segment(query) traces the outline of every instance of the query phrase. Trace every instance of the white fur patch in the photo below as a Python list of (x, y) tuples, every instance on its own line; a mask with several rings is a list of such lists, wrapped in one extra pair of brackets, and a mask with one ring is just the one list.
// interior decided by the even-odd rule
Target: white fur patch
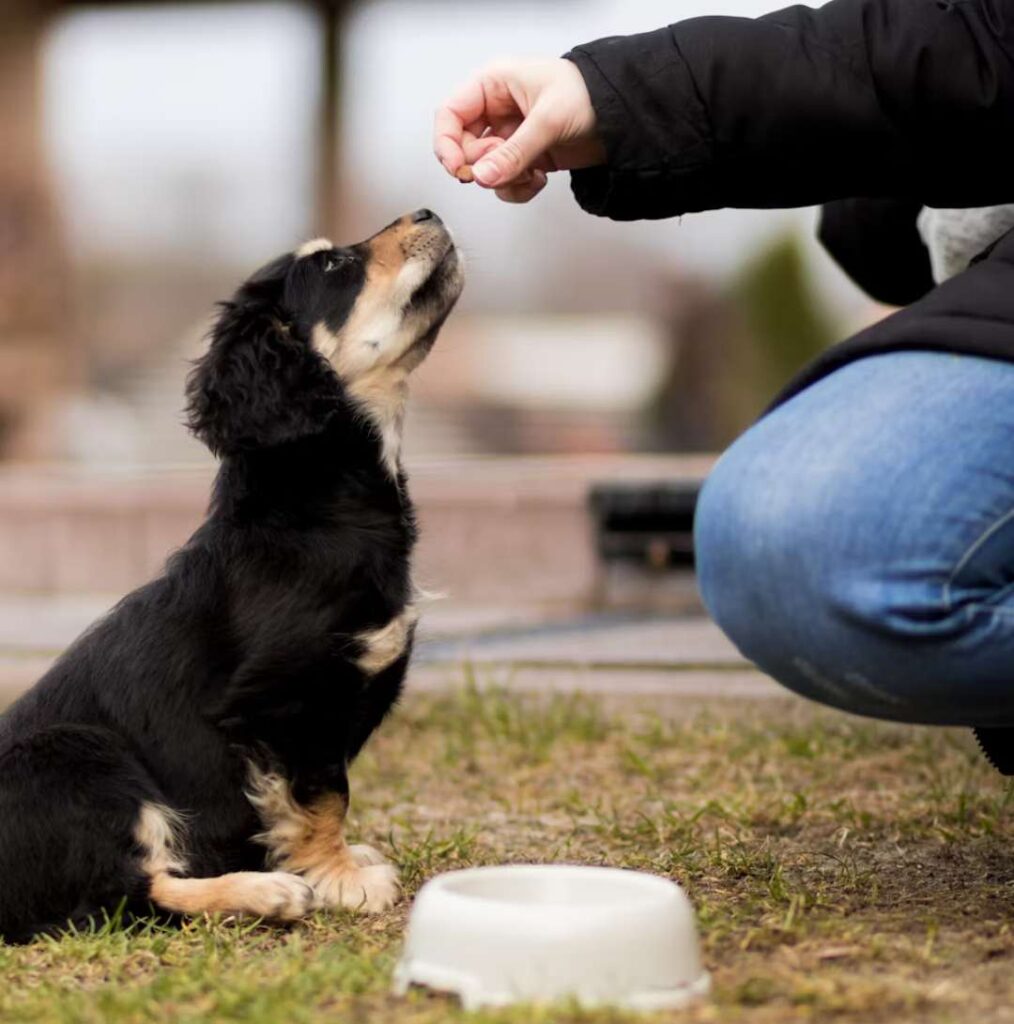
[(296, 249), (294, 254), (298, 260), (312, 255), (318, 252), (329, 250), (334, 248), (332, 241), (324, 237), (320, 237), (309, 241), (303, 244)]
[(380, 913), (392, 908), (401, 892), (397, 869), (388, 863), (362, 865), (353, 861), (353, 865), (343, 870), (333, 870), (305, 876), (313, 888), (316, 906), (325, 909), (343, 909), (368, 913)]
[(315, 325), (311, 332), (311, 344), (323, 357), (333, 362), (341, 341), (340, 337), (328, 329), (325, 324), (322, 322)]
[(405, 652), (412, 629), (419, 619), (419, 614), (414, 605), (409, 605), (386, 625), (378, 629), (360, 634), (355, 638), (366, 648), (365, 652), (356, 662), (358, 669), (369, 675), (376, 675), (396, 662)]
[(247, 798), (257, 811), (265, 829), (255, 837), (255, 841), (267, 847), (271, 863), (279, 863), (304, 837), (307, 830), (306, 814), (298, 805), (292, 795), (288, 781), (276, 773), (263, 772), (251, 763), (248, 767), (249, 788), (245, 791)]
[[(379, 361), (377, 352), (343, 330), (337, 334), (329, 330), (325, 324), (319, 323), (312, 329), (311, 342), (315, 349), (333, 365), (346, 384), (349, 394), (366, 419), (374, 426), (381, 443), (381, 460), (393, 480), (398, 474), (405, 409), (408, 395), (408, 371), (403, 367)], [(369, 365), (356, 366), (355, 352), (350, 356), (347, 346), (369, 349)]]
[(171, 872), (180, 873), (186, 871), (186, 862), (182, 851), (184, 826), (182, 816), (164, 805), (146, 801), (142, 806), (134, 832), (134, 839), (146, 853), (141, 867), (148, 874), (154, 876)]

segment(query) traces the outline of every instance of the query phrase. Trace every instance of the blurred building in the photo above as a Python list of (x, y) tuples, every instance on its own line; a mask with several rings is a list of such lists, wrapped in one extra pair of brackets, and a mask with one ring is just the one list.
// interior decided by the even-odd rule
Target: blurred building
[[(133, 423), (132, 407), (158, 402), (159, 382), (168, 364), (178, 408), (179, 373), (195, 324), (212, 302), (226, 293), (238, 274), (219, 242), (231, 233), (228, 214), (243, 226), (259, 208), (258, 196), (288, 172), (284, 159), (275, 166), (275, 182), (256, 159), (242, 163), (231, 179), (220, 176), (206, 149), (230, 145), (217, 130), (225, 122), (257, 139), (258, 92), (241, 77), (231, 77), (232, 110), (224, 110), (214, 90), (201, 92), (217, 51), (258, 40), (261, 53), (246, 52), (247, 69), (262, 92), (276, 84), (256, 71), (259, 58), (278, 71), (288, 55), (300, 101), (285, 112), (296, 128), (289, 142), (297, 169), (288, 191), (298, 212), (280, 233), (286, 244), (309, 222), (333, 224), (336, 214), (339, 31), (350, 3), (326, 0), (286, 5), (81, 4), (66, 0), (5, 0), (0, 15), (0, 116), (5, 159), (0, 163), (0, 457), (26, 458), (91, 456), (113, 458), (144, 448), (144, 422)], [(277, 54), (270, 21), (285, 7), (290, 21), (303, 22), (302, 51)], [(163, 136), (171, 143), (175, 126), (179, 159), (161, 160), (150, 139)], [(164, 100), (185, 98), (189, 87), (190, 110), (174, 124)], [(166, 33), (160, 31), (159, 15), (175, 10), (186, 12)], [(246, 185), (245, 212), (232, 200), (237, 180)], [(246, 30), (251, 12), (259, 23)]]
[(51, 405), (80, 385), (82, 368), (69, 315), (66, 267), (43, 141), (42, 57), (45, 31), (50, 13), (46, 4), (10, 1), (4, 4), (0, 48), (0, 136), (5, 154), (0, 162), (0, 455), (42, 453), (48, 449), (48, 439), (40, 434), (32, 415), (42, 407)]

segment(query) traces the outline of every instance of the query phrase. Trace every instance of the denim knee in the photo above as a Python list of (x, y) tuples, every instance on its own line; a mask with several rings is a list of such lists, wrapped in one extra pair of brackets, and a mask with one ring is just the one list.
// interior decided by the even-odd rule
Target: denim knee
[(1014, 370), (975, 360), (950, 360), (929, 354), (900, 354), (861, 361), (836, 372), (766, 417), (740, 438), (718, 462), (700, 497), (695, 530), (699, 588), (712, 617), (749, 661), (797, 692), (851, 711), (907, 721), (957, 725), (1014, 720), (1014, 700), (1009, 667), (1014, 661), (1014, 477), (1008, 456)]
[(847, 710), (890, 717), (899, 698), (880, 687), (878, 669), (890, 661), (889, 648), (913, 634), (944, 637), (954, 622), (942, 613), (943, 583), (923, 574), (892, 584), (888, 563), (871, 556), (857, 540), (877, 530), (876, 509), (864, 487), (831, 461), (808, 458), (798, 439), (784, 444), (775, 430), (744, 434), (718, 463), (700, 495), (695, 527), (698, 581), (702, 599), (717, 624), (746, 658), (798, 694)]
[(961, 694), (954, 684), (970, 666), (963, 655), (982, 633), (982, 619), (948, 593), (948, 579), (954, 579), (954, 553), (931, 565), (918, 558), (894, 558), (890, 544), (863, 545), (857, 538), (874, 536), (883, 521), (868, 492), (835, 467), (801, 458), (800, 451), (781, 447), (772, 433), (759, 437), (751, 432), (736, 442), (716, 466), (700, 494), (695, 525), (698, 585), (703, 600), (713, 619), (747, 659), (797, 694), (850, 712), (884, 718), (947, 724), (961, 721)]
[[(750, 460), (741, 458), (738, 445), (748, 443), (741, 439), (718, 462), (702, 489), (696, 509), (694, 534), (697, 580), (702, 600), (713, 619), (746, 657), (756, 661), (761, 654), (762, 639), (770, 643), (768, 624), (772, 603), (778, 604), (774, 590), (789, 583), (780, 573), (779, 554), (793, 539), (787, 535), (786, 524), (770, 514), (771, 488), (762, 486), (758, 467), (749, 465)], [(767, 614), (761, 614), (764, 605), (768, 605)]]
[[(843, 613), (856, 580), (850, 579), (830, 535), (816, 552), (813, 538), (820, 535), (822, 511), (812, 499), (813, 480), (806, 479), (806, 470), (791, 461), (777, 466), (777, 453), (755, 451), (749, 437), (738, 442), (720, 461), (702, 490), (694, 528), (699, 591), (711, 616), (744, 657), (791, 690), (807, 698), (850, 711), (892, 717), (891, 701), (870, 685), (868, 675), (841, 664), (840, 651), (859, 648), (876, 617), (872, 603), (865, 609), (871, 616), (866, 624)], [(850, 509), (839, 506), (840, 515), (850, 515)]]

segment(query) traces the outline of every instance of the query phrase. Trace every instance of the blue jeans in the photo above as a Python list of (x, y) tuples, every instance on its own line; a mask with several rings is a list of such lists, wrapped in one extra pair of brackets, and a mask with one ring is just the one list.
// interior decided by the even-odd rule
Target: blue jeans
[(719, 625), (749, 660), (798, 694), (858, 714), (913, 723), (1014, 726), (1014, 365), (970, 356), (909, 352), (868, 357), (834, 372), (759, 421), (724, 454), (704, 487), (698, 507), (696, 533), (699, 581), (704, 601)]

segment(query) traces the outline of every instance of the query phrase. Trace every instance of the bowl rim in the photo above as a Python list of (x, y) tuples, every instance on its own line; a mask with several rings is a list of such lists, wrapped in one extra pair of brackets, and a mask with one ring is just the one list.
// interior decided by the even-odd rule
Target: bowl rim
[[(658, 909), (662, 898), (686, 900), (686, 896), (677, 883), (668, 878), (646, 872), (617, 867), (559, 863), (549, 864), (522, 863), (502, 865), (488, 865), (454, 870), (440, 874), (426, 883), (420, 893), (437, 894), (469, 906), (495, 908), (499, 912), (511, 911), (522, 913), (544, 911), (545, 905), (459, 891), (455, 884), (472, 878), (501, 875), (510, 877), (580, 875), (584, 878), (594, 877), (618, 881), (631, 890), (631, 898), (624, 909), (643, 907)], [(615, 904), (599, 902), (592, 899), (587, 901), (552, 904), (558, 912), (599, 912), (605, 910), (615, 910)]]

